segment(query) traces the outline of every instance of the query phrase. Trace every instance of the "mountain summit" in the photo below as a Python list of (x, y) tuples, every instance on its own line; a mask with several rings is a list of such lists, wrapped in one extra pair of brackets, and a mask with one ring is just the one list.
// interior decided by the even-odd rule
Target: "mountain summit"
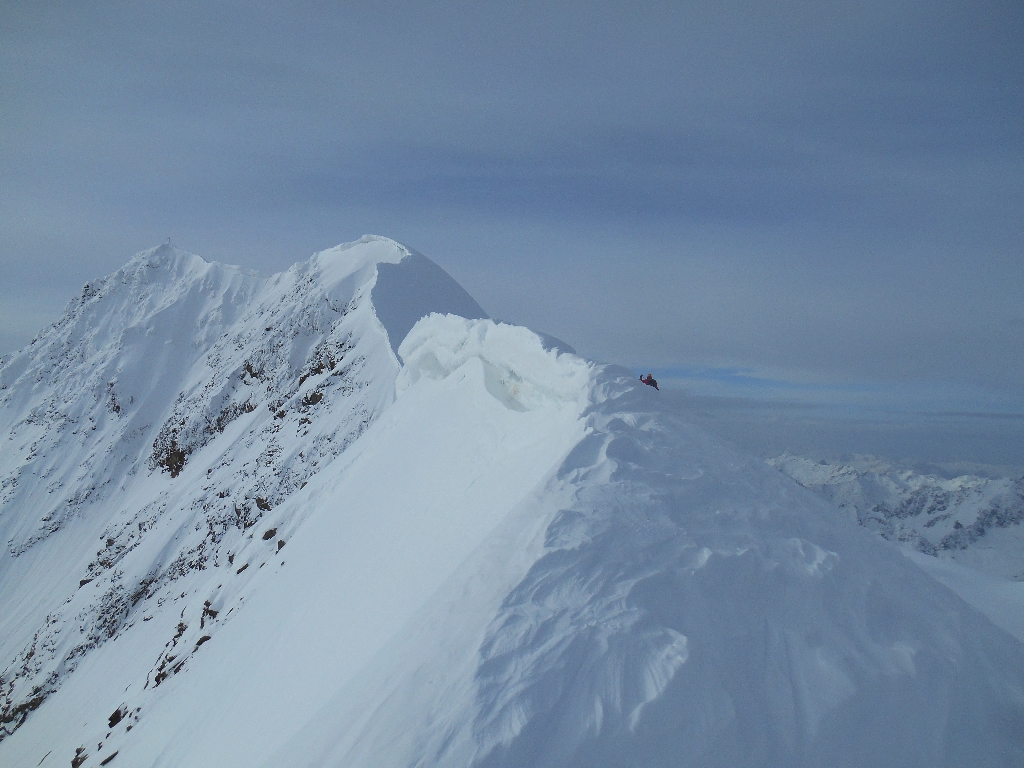
[(780, 473), (690, 426), (624, 369), (595, 364), (529, 329), (492, 322), (465, 291), (430, 260), (386, 238), (364, 237), (267, 279), (163, 246), (140, 254), (118, 272), (83, 289), (58, 322), (0, 368), (0, 540), (0, 765), (262, 766), (1010, 766), (1024, 763), (1024, 646), (940, 585), (895, 549)]

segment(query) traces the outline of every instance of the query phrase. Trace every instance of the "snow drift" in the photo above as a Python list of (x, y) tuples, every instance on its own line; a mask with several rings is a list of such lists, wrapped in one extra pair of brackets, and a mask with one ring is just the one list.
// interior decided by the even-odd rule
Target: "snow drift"
[(480, 366), (486, 390), (506, 406), (516, 410), (535, 410), (550, 405), (572, 403), (583, 404), (592, 367), (580, 358), (546, 347), (539, 336), (526, 328), (495, 323), (488, 320), (472, 321), (457, 316), (432, 314), (419, 323), (400, 345), (399, 352), (405, 364), (396, 381), (396, 392), (402, 393), (423, 377), (441, 381), (472, 360)]
[(437, 265), (385, 238), (363, 238), (267, 279), (161, 248), (142, 255), (73, 302), (64, 318), (0, 371), (5, 432), (0, 529), (7, 547), (0, 561), (0, 626), (1, 762), (6, 765), (271, 766), (883, 766), (1010, 766), (1024, 763), (1024, 647), (882, 540), (772, 468), (709, 437), (664, 408), (658, 394), (619, 368), (591, 363), (527, 329), (493, 322)]

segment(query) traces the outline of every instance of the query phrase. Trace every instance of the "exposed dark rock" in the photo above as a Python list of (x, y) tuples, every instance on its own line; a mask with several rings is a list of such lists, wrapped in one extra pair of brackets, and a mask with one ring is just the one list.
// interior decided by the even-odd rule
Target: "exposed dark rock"
[(277, 532), (277, 528), (271, 528), (266, 531), (263, 535), (263, 540), (268, 540), (274, 537)]
[(9, 735), (21, 725), (30, 713), (39, 707), (45, 700), (47, 696), (55, 690), (55, 686), (51, 686), (48, 690), (38, 686), (33, 689), (33, 695), (29, 698), (10, 708), (0, 708), (0, 737)]
[(246, 361), (244, 364), (245, 373), (251, 378), (256, 379), (262, 379), (264, 374), (264, 370), (262, 366), (258, 369), (254, 367), (250, 361)]
[[(158, 686), (168, 677), (172, 674), (177, 674), (184, 666), (186, 659), (183, 659), (172, 667), (170, 666), (178, 657), (177, 653), (171, 654), (168, 650), (159, 665), (154, 680), (154, 688)], [(189, 626), (181, 620), (176, 627), (176, 632), (171, 641), (167, 644), (169, 648), (173, 650)]]
[(164, 442), (158, 439), (154, 444), (154, 462), (157, 466), (169, 471), (172, 477), (177, 477), (184, 467), (188, 454), (178, 446), (177, 441), (173, 438), (168, 441)]

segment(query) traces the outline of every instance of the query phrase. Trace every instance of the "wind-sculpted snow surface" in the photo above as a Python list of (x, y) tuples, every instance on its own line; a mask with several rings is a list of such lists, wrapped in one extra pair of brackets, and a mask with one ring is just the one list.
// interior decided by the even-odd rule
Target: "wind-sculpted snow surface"
[(834, 509), (752, 458), (744, 457), (659, 409), (658, 394), (636, 386), (625, 372), (605, 368), (590, 382), (590, 404), (583, 415), (586, 433), (556, 470), (456, 572), (411, 625), (348, 685), (267, 765), (378, 766), (1013, 766), (1024, 760), (1024, 737), (1017, 726), (1024, 711), (1024, 648), (929, 578), (895, 550), (847, 521)]
[[(892, 547), (774, 469), (723, 445), (664, 408), (660, 395), (618, 368), (595, 365), (527, 329), (455, 315), (450, 286), (415, 306), (426, 315), (397, 343), (407, 313), (377, 309), (377, 264), (403, 264), (410, 251), (380, 237), (333, 250), (264, 283), (242, 276), (216, 283), (197, 306), (219, 308), (233, 279), (250, 292), (234, 316), (175, 365), (173, 395), (154, 406), (136, 443), (110, 438), (103, 450), (134, 450), (103, 505), (74, 507), (55, 530), (29, 544), (43, 508), (38, 465), (21, 456), (20, 506), (4, 506), (0, 523), (11, 538), (0, 585), (23, 624), (3, 619), (3, 649), (17, 657), (4, 675), (9, 736), (0, 743), (0, 764), (275, 767), (814, 766), (1015, 766), (1024, 764), (1024, 648)], [(55, 399), (57, 375), (34, 355), (4, 370), (5, 397), (18, 404), (15, 445), (32, 409), (84, 418)], [(104, 430), (106, 370), (88, 394), (97, 433)], [(128, 416), (147, 391), (117, 379), (117, 401)], [(83, 455), (72, 450), (58, 466), (78, 467)], [(216, 311), (204, 309), (199, 328), (211, 328)]]

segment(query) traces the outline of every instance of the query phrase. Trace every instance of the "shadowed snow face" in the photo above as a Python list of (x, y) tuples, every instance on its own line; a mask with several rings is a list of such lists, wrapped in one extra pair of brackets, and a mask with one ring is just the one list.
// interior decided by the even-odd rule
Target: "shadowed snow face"
[(399, 347), (417, 321), (431, 313), (453, 314), (468, 319), (487, 318), (486, 314), (471, 296), (443, 270), (421, 254), (409, 252), (399, 263), (377, 263), (377, 276), (372, 293), (377, 316), (385, 328), (393, 351), (398, 354)]

